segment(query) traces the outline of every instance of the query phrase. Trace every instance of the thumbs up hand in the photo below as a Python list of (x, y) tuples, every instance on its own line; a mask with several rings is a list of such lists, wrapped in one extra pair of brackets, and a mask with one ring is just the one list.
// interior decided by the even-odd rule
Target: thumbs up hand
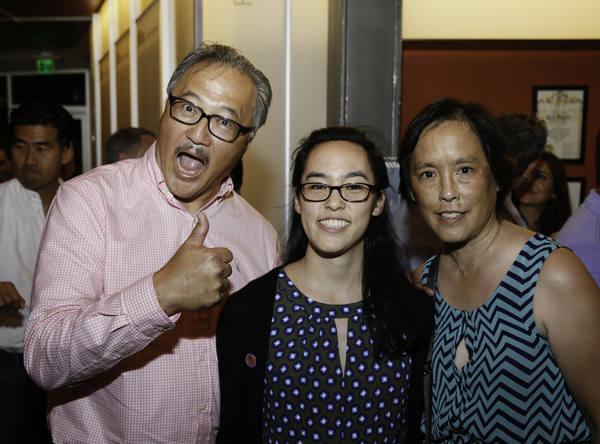
[(209, 308), (221, 302), (223, 293), (229, 286), (228, 277), (232, 274), (232, 269), (229, 263), (233, 258), (232, 252), (225, 248), (207, 248), (203, 246), (209, 227), (208, 221), (204, 213), (198, 213), (198, 222), (188, 238), (168, 262), (153, 275), (154, 288), (161, 308), (170, 316), (182, 311), (194, 311)]

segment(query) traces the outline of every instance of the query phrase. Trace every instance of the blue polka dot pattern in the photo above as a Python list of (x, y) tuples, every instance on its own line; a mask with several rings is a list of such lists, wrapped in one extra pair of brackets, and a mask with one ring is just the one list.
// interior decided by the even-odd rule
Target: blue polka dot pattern
[[(270, 443), (305, 443), (309, 442), (330, 443), (350, 442), (365, 443), (401, 443), (405, 442), (408, 394), (411, 359), (407, 356), (398, 360), (383, 359), (375, 361), (373, 345), (361, 302), (344, 305), (327, 305), (312, 300), (300, 292), (282, 270), (279, 275), (271, 329), (269, 355), (266, 367), (263, 409), (263, 425), (264, 441)], [(347, 347), (345, 371), (340, 364), (335, 319), (348, 318)]]

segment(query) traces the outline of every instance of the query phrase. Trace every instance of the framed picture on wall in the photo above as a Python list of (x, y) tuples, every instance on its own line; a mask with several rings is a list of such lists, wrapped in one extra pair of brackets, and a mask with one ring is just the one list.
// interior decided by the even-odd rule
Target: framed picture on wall
[(546, 150), (552, 152), (566, 163), (582, 163), (584, 159), (585, 147), (585, 133), (588, 86), (533, 86), (533, 111), (537, 117), (546, 122), (548, 129), (548, 136)]
[(568, 188), (571, 207), (572, 213), (578, 208), (585, 198), (586, 180), (585, 178), (577, 177), (571, 177), (567, 179), (567, 184)]

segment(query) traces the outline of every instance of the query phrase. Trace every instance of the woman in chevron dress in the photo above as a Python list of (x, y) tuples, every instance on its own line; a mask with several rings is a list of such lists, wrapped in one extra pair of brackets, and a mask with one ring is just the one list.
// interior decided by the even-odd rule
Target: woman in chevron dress
[(439, 99), (426, 106), (410, 123), (404, 136), (399, 157), (402, 195), (411, 197), (427, 224), (444, 243), (443, 250), (419, 269), (423, 284), (432, 283), (437, 261), (437, 280), (431, 285), (435, 291), (435, 327), (432, 367), (432, 443), (559, 443), (600, 442), (597, 430), (600, 420), (600, 290), (574, 254), (551, 239), (501, 220), (504, 198), (512, 185), (511, 167), (493, 116), (481, 106), (448, 99)]
[(348, 127), (331, 127), (313, 131), (296, 149), (292, 177), (294, 203), (284, 265), (257, 279), (228, 299), (216, 334), (221, 387), (221, 421), (217, 442), (222, 443), (417, 443), (421, 415), (423, 367), (433, 325), (433, 307), (430, 299), (412, 286), (404, 274), (408, 266), (406, 255), (394, 240), (384, 191), (389, 185), (385, 160), (375, 145), (362, 131)]

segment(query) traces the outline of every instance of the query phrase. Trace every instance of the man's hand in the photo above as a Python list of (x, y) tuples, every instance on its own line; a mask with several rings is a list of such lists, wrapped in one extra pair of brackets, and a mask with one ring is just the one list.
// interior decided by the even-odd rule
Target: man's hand
[(413, 286), (419, 290), (424, 291), (428, 295), (432, 297), (435, 296), (435, 290), (428, 287), (424, 286), (421, 280), (422, 271), (424, 267), (424, 264), (421, 265), (411, 272), (413, 273), (406, 272), (406, 276), (409, 281), (413, 284)]
[(12, 282), (0, 282), (0, 309), (9, 309), (16, 310), (23, 309), (25, 304), (25, 300), (23, 298), (18, 292)]
[(536, 180), (538, 171), (541, 167), (544, 161), (540, 158), (539, 158), (529, 164), (526, 169), (519, 177), (515, 178), (513, 185), (513, 191), (516, 192), (520, 190), (525, 191), (530, 189), (533, 183)]
[(209, 308), (221, 302), (223, 293), (229, 286), (228, 276), (233, 272), (229, 263), (233, 258), (232, 252), (225, 248), (207, 248), (203, 246), (204, 241), (209, 228), (208, 220), (203, 213), (199, 213), (199, 221), (189, 237), (164, 267), (155, 273), (153, 277), (154, 288), (161, 308), (170, 316), (182, 311), (194, 311)]

